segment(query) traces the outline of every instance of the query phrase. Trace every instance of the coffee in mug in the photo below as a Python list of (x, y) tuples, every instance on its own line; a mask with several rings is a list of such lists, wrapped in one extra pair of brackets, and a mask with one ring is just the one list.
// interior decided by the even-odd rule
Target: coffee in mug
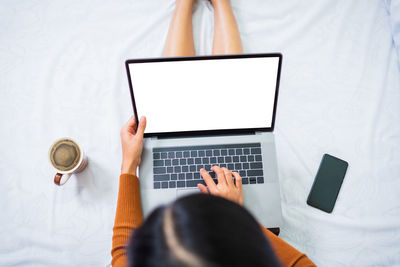
[(49, 150), (49, 159), (54, 168), (58, 171), (54, 178), (54, 183), (58, 185), (62, 185), (66, 183), (72, 174), (80, 172), (85, 168), (88, 162), (87, 158), (84, 154), (83, 150), (75, 141), (70, 138), (63, 138), (56, 141), (52, 145)]

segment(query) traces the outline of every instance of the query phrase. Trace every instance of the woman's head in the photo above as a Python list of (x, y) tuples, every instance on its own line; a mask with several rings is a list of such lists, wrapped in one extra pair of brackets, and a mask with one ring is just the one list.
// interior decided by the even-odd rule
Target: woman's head
[(128, 254), (130, 266), (265, 266), (279, 266), (278, 261), (273, 251), (258, 224), (251, 214), (242, 207), (226, 199), (206, 194), (196, 194), (179, 199), (170, 205), (161, 207), (152, 212), (143, 225), (133, 233), (128, 249)]

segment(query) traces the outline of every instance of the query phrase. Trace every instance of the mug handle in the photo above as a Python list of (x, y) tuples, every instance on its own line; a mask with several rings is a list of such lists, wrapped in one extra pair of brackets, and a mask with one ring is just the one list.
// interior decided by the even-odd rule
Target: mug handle
[(63, 174), (57, 173), (54, 178), (54, 183), (59, 186), (61, 186), (65, 184), (71, 176), (73, 174)]

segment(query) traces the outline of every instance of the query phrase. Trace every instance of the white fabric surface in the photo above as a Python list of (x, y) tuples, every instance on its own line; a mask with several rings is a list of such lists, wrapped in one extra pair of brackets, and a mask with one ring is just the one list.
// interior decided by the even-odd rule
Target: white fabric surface
[(400, 69), (400, 0), (384, 0), (388, 14), (389, 14), (392, 31), (393, 41), (397, 51), (399, 67)]
[[(0, 197), (0, 266), (104, 266), (110, 263), (111, 237), (116, 205), (121, 155), (119, 129), (132, 113), (124, 62), (128, 58), (161, 56), (175, 2), (171, 0), (130, 0), (108, 1), (71, 0), (67, 1), (33, 0), (2, 0), (0, 4)], [(276, 126), (276, 137), (284, 221), (281, 236), (322, 266), (400, 266), (400, 77), (387, 14), (382, 0), (292, 1), (258, 0), (231, 0), (242, 36), (245, 52), (282, 52), (284, 56)], [(348, 161), (350, 165), (333, 213), (327, 214), (306, 205), (306, 199), (323, 153), (330, 153)], [(47, 159), (47, 151), (53, 140), (68, 135), (78, 140), (89, 156), (89, 168), (60, 188), (52, 183), (54, 172)], [(210, 54), (213, 31), (213, 13), (208, 1), (199, 1), (194, 12), (194, 27), (196, 48), (199, 54)]]

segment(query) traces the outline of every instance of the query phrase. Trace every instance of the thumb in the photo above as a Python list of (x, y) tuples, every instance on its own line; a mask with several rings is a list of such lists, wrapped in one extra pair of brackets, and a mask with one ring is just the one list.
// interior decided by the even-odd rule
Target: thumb
[(200, 191), (205, 194), (209, 194), (209, 191), (207, 187), (202, 184), (199, 184), (197, 185)]
[(146, 117), (144, 116), (143, 115), (140, 119), (139, 125), (137, 129), (137, 133), (142, 137), (143, 137), (146, 126)]

